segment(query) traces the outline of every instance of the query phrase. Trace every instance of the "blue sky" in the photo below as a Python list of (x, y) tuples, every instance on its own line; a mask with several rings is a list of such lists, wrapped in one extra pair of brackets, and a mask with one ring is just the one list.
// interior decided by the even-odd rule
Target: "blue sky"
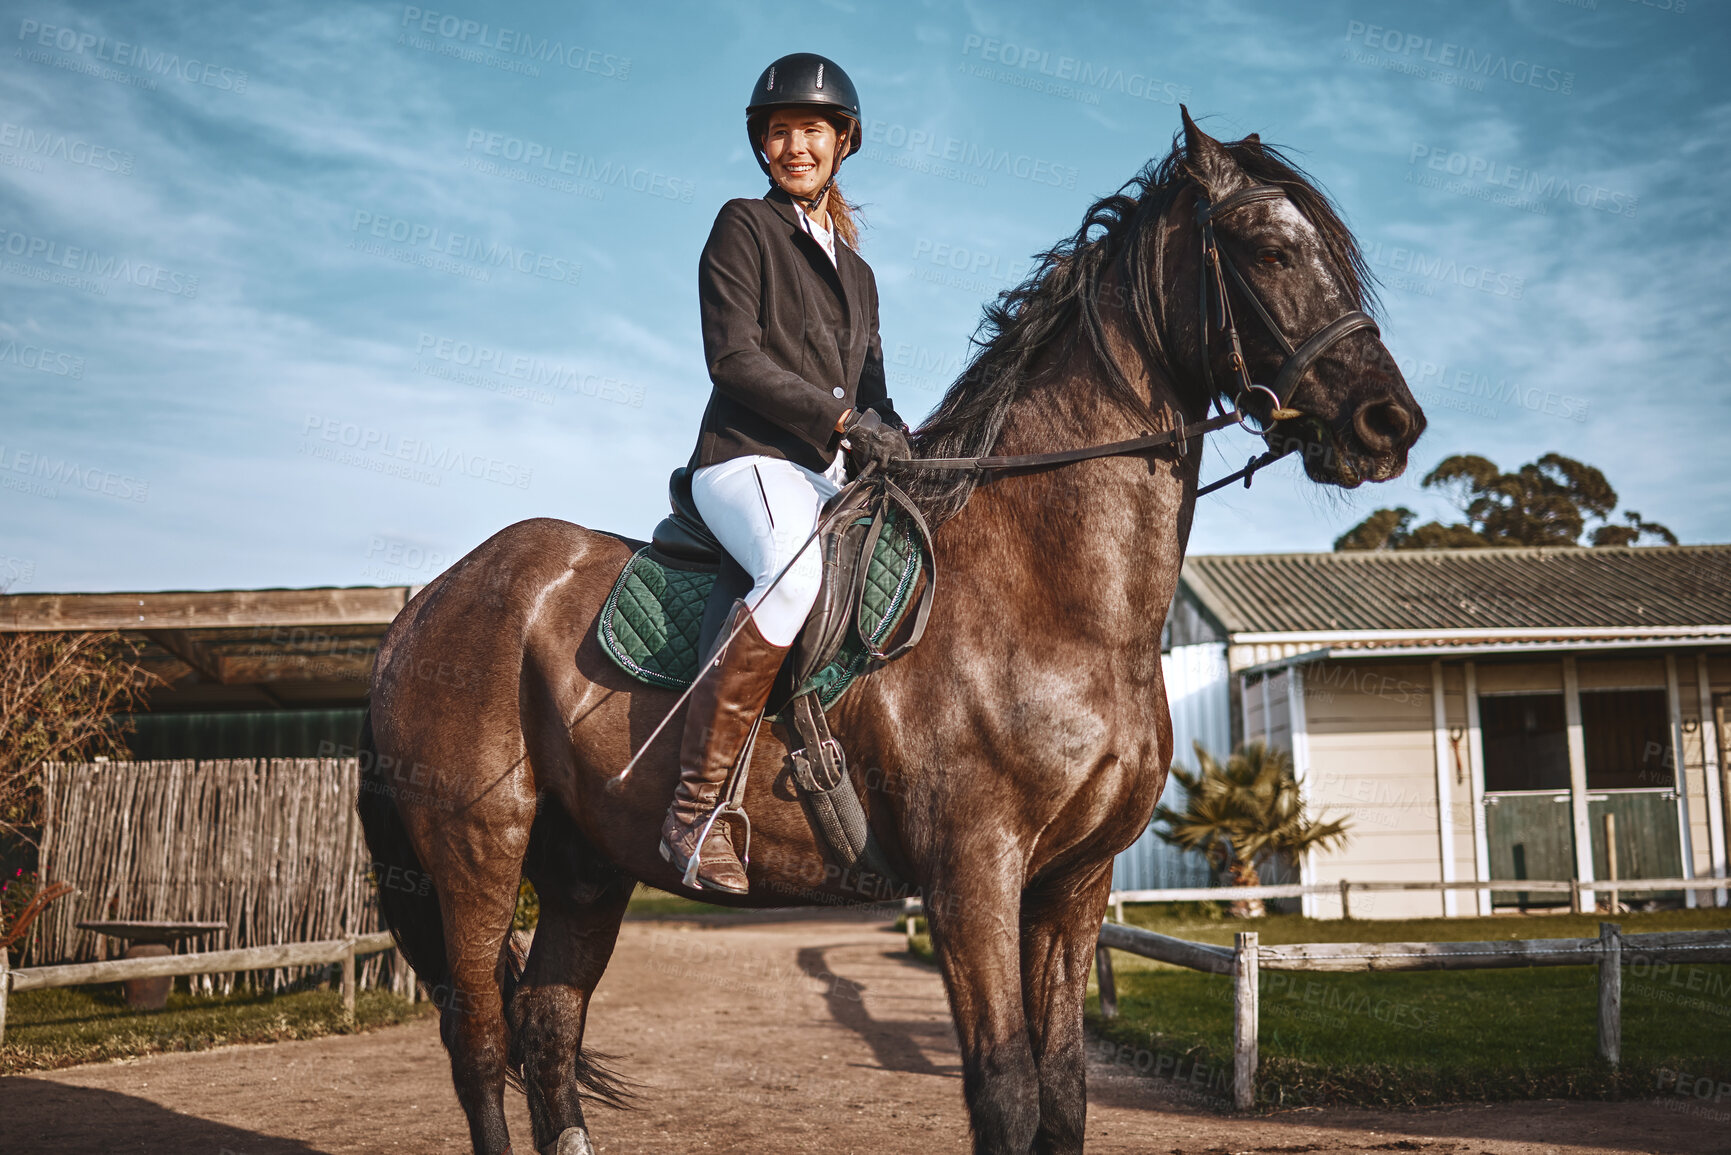
[[(893, 397), (910, 419), (929, 410), (958, 368), (984, 300), (1022, 275), (1030, 255), (1073, 230), (1088, 203), (1169, 147), (1181, 100), (1219, 137), (1255, 132), (1294, 151), (1337, 198), (1384, 282), (1385, 334), (1432, 422), (1406, 478), (1346, 494), (1311, 486), (1291, 464), (1202, 504), (1190, 548), (1210, 552), (1321, 549), (1372, 508), (1394, 503), (1447, 512), (1416, 480), (1443, 455), (1477, 451), (1510, 468), (1553, 448), (1601, 466), (1629, 505), (1693, 541), (1731, 541), (1726, 318), (1730, 17), (1699, 0), (1523, 0), (1513, 3), (909, 3), (563, 5), (559, 4), (0, 4), (0, 582), (15, 592), (421, 583), (510, 521), (544, 515), (644, 535), (663, 510), (666, 473), (687, 459), (709, 385), (701, 360), (694, 265), (718, 206), (765, 188), (743, 140), (742, 105), (760, 68), (785, 51), (821, 51), (845, 65), (863, 93), (869, 143), (842, 175), (867, 224), (862, 252), (877, 272)], [(1210, 439), (1210, 474), (1240, 465), (1254, 445), (1239, 434)]]

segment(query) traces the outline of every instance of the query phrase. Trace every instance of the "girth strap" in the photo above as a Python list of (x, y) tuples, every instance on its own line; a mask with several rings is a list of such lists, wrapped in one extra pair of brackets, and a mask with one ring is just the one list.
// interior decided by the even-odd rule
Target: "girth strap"
[(791, 711), (795, 730), (806, 745), (789, 753), (793, 780), (812, 826), (831, 859), (845, 870), (854, 870), (879, 876), (892, 886), (901, 881), (885, 861), (846, 769), (844, 753), (831, 733), (816, 691), (797, 697)]
[[(885, 476), (881, 476), (873, 483), (882, 486), (880, 497), (874, 502), (873, 518), (862, 546), (862, 563), (856, 569), (856, 588), (850, 592), (851, 602), (855, 608), (857, 632), (872, 659), (883, 662), (892, 661), (916, 646), (924, 634), (935, 594), (937, 575), (936, 553), (928, 523), (912, 499)], [(909, 520), (909, 532), (916, 536), (920, 551), (924, 581), (908, 633), (903, 640), (887, 650), (881, 650), (872, 645), (865, 619), (864, 586), (868, 576), (869, 564), (885, 523), (888, 507), (893, 502)]]

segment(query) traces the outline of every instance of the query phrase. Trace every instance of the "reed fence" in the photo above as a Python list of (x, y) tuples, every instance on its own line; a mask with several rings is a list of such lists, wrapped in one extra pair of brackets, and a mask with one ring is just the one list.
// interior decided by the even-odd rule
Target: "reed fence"
[[(201, 946), (217, 951), (346, 938), (379, 930), (368, 860), (354, 804), (359, 774), (355, 758), (45, 763), (40, 876), (78, 887), (40, 918), (19, 960), (39, 965), (101, 960), (122, 954), (125, 943), (75, 928), (79, 920), (112, 919), (224, 922), (228, 928), (199, 940)], [(363, 987), (386, 983), (402, 993), (410, 992), (410, 971), (394, 951), (365, 961), (359, 979)], [(306, 967), (283, 966), (247, 974), (246, 983), (280, 989), (301, 977)], [(231, 990), (236, 976), (199, 976), (199, 988)]]

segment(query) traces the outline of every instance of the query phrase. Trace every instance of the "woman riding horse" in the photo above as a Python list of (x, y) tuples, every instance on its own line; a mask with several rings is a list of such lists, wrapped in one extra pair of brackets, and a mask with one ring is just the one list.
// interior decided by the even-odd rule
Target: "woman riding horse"
[(845, 482), (847, 468), (909, 455), (904, 426), (886, 395), (874, 274), (856, 252), (857, 228), (834, 177), (843, 159), (860, 146), (860, 109), (855, 87), (842, 68), (821, 56), (801, 52), (777, 60), (759, 77), (747, 109), (747, 130), (754, 154), (773, 185), (761, 199), (731, 199), (720, 211), (699, 262), (699, 291), (705, 356), (713, 386), (690, 465), (692, 496), (710, 531), (754, 581), (745, 598), (734, 604), (721, 630), (722, 652), (703, 672), (691, 696), (680, 754), (680, 779), (661, 832), (661, 855), (684, 873), (695, 855), (700, 887), (744, 895), (748, 882), (727, 823), (707, 824), (783, 662), (822, 587), (821, 559), (816, 548), (806, 549), (824, 504)]

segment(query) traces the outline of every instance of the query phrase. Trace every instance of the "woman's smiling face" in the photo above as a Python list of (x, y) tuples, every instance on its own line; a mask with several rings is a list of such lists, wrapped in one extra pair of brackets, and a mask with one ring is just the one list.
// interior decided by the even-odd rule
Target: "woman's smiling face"
[(806, 108), (776, 110), (768, 119), (763, 145), (774, 181), (787, 192), (806, 198), (814, 196), (824, 186), (833, 170), (839, 138), (834, 126), (817, 110)]

